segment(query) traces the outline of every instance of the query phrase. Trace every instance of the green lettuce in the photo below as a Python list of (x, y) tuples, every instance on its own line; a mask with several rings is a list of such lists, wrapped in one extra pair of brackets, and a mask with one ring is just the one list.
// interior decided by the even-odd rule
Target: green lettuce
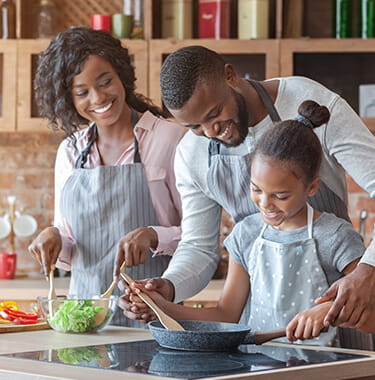
[(80, 333), (95, 330), (96, 326), (95, 316), (103, 309), (103, 307), (94, 305), (93, 301), (87, 300), (66, 300), (54, 314), (48, 316), (48, 321), (57, 331)]
[(79, 347), (75, 348), (68, 348), (58, 349), (57, 352), (59, 360), (64, 363), (76, 364), (84, 362), (85, 363), (89, 363), (94, 360), (100, 360), (104, 358), (96, 351), (98, 350), (94, 347)]

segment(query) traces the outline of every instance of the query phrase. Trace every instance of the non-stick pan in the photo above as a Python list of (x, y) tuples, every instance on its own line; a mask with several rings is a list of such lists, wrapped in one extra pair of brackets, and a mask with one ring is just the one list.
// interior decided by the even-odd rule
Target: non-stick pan
[(185, 331), (169, 330), (165, 329), (159, 321), (153, 321), (148, 324), (151, 334), (160, 346), (171, 349), (193, 351), (232, 351), (242, 344), (261, 344), (266, 342), (286, 335), (285, 329), (274, 330), (267, 332), (251, 332), (250, 327), (244, 325), (231, 323), (203, 321), (178, 321), (185, 329)]

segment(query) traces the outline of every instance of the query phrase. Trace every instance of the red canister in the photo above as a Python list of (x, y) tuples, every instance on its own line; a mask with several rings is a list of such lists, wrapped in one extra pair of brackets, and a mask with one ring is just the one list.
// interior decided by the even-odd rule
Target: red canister
[(199, 0), (199, 11), (198, 34), (199, 38), (213, 38), (215, 39), (230, 38), (230, 0)]
[(91, 28), (95, 30), (103, 30), (107, 31), (111, 33), (112, 29), (111, 22), (111, 15), (97, 14), (95, 14), (91, 16)]

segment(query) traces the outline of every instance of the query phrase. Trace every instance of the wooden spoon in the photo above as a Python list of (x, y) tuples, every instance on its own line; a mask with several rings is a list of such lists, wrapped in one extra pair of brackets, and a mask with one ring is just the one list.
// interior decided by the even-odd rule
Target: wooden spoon
[(54, 301), (52, 300), (57, 298), (55, 290), (54, 281), (54, 270), (52, 269), (49, 274), (49, 279), (50, 287), (48, 295), (49, 303), (49, 313), (52, 318), (53, 316), (53, 307)]
[[(95, 317), (95, 321), (97, 326), (101, 324), (105, 319), (107, 315), (109, 306), (109, 301), (105, 300), (105, 301), (101, 299), (103, 299), (110, 298), (115, 287), (117, 283), (114, 279), (108, 288), (104, 293), (100, 295), (99, 299), (95, 300), (93, 300), (93, 304), (96, 308), (98, 306), (103, 308)], [(124, 261), (120, 268), (120, 271), (123, 271), (125, 267), (125, 261)]]
[[(167, 329), (184, 331), (185, 330), (176, 320), (172, 318), (159, 308), (156, 304), (146, 293), (141, 292), (137, 294), (155, 313), (163, 326)], [(125, 281), (128, 285), (130, 285), (134, 282), (129, 275), (126, 274), (121, 272), (121, 276)]]

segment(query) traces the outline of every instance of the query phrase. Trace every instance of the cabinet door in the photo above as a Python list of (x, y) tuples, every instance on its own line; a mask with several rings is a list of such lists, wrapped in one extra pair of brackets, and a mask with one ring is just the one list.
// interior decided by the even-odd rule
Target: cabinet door
[(132, 40), (124, 39), (122, 41), (122, 45), (128, 48), (131, 56), (132, 62), (135, 68), (136, 79), (136, 92), (137, 92), (145, 96), (149, 96), (148, 81), (148, 46), (147, 41), (143, 40)]
[(16, 86), (16, 76), (17, 54), (17, 46), (15, 40), (0, 40), (0, 131), (15, 131), (16, 105), (16, 95), (17, 91)]
[(47, 121), (40, 117), (39, 117), (34, 97), (33, 85), (33, 81), (35, 74), (38, 61), (38, 54), (45, 50), (50, 41), (47, 39), (42, 39), (38, 40), (18, 40), (18, 58), (17, 79), (18, 83), (17, 106), (17, 131), (30, 131), (49, 132)]
[(240, 76), (247, 77), (258, 80), (274, 77), (279, 75), (279, 40), (210, 40), (206, 39), (192, 40), (150, 40), (149, 59), (149, 85), (150, 97), (156, 104), (161, 105), (161, 100), (159, 78), (162, 64), (167, 55), (183, 47), (193, 45), (199, 45), (204, 46), (221, 54), (226, 62), (232, 64)]
[[(287, 39), (281, 40), (280, 51), (281, 54), (280, 63), (281, 76), (299, 75), (308, 77), (317, 81), (324, 85), (344, 98), (352, 107), (359, 114), (359, 86), (365, 84), (375, 84), (374, 68), (375, 66), (375, 45), (373, 39), (364, 40), (360, 39)], [(375, 117), (367, 117), (362, 119), (373, 133), (375, 133)]]
[[(17, 114), (17, 131), (31, 131), (46, 132), (50, 131), (47, 121), (39, 116), (37, 107), (34, 99), (33, 82), (38, 62), (38, 54), (46, 49), (50, 41), (42, 39), (34, 40), (25, 40), (18, 40), (18, 91)], [(122, 44), (128, 48), (136, 71), (137, 83), (137, 91), (146, 96), (148, 95), (148, 77), (147, 72), (148, 68), (147, 51), (147, 42), (141, 40), (137, 41), (123, 40)]]

